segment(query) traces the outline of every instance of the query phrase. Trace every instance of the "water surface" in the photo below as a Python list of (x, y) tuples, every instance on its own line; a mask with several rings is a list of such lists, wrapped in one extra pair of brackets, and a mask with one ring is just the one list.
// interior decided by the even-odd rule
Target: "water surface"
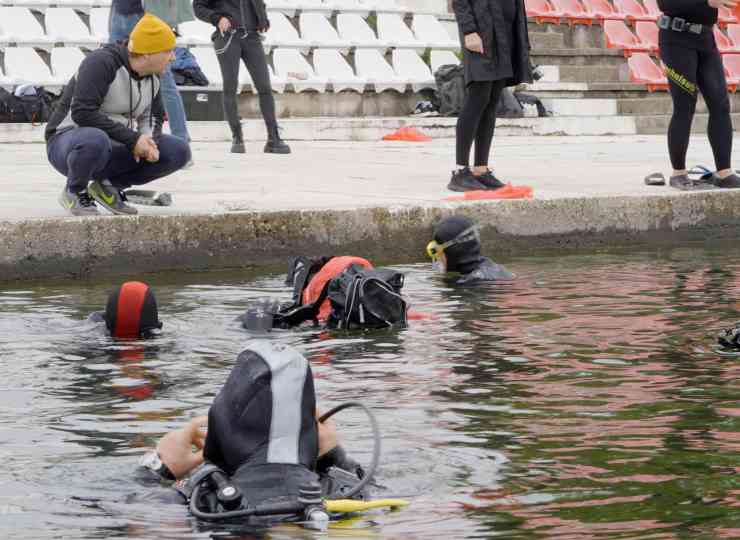
[[(602, 538), (689, 539), (740, 538), (740, 357), (715, 346), (716, 331), (740, 319), (740, 249), (687, 247), (652, 253), (517, 258), (505, 262), (520, 277), (512, 284), (459, 288), (442, 281), (424, 265), (396, 266), (407, 273), (406, 292), (416, 309), (432, 316), (401, 331), (346, 334), (307, 329), (273, 334), (272, 338), (297, 346), (310, 358), (322, 408), (360, 399), (378, 413), (384, 438), (379, 496), (405, 496), (413, 505), (400, 512), (372, 514), (335, 524), (327, 535), (339, 538)], [(112, 282), (86, 281), (0, 287), (0, 454), (6, 467), (0, 473), (0, 538), (205, 538), (227, 534), (194, 524), (183, 507), (156, 503), (151, 488), (137, 484), (132, 473), (141, 454), (165, 432), (206, 409), (250, 337), (234, 321), (252, 298), (288, 296), (280, 274), (215, 273), (150, 276), (158, 297), (165, 333), (153, 340), (117, 343), (84, 318), (103, 307)], [(344, 444), (359, 461), (370, 459), (371, 435), (362, 414), (348, 411), (337, 418)], [(320, 538), (321, 534), (286, 526), (269, 531), (271, 538)]]

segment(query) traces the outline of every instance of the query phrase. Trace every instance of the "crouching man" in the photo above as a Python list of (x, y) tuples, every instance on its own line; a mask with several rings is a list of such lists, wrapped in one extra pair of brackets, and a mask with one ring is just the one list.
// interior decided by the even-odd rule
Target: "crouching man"
[(98, 215), (97, 203), (115, 214), (136, 214), (137, 210), (127, 203), (125, 190), (131, 186), (144, 184), (168, 175), (184, 167), (191, 160), (188, 143), (179, 138), (161, 133), (164, 116), (160, 90), (160, 76), (174, 58), (175, 36), (169, 26), (155, 16), (147, 14), (134, 27), (128, 42), (95, 50), (86, 57), (69, 83), (46, 128), (47, 154), (51, 165), (68, 179), (59, 199), (61, 206), (73, 215)]

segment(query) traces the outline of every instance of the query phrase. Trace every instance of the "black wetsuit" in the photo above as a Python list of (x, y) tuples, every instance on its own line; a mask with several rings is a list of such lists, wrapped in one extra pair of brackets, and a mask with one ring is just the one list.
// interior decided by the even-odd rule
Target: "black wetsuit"
[(702, 32), (698, 34), (688, 31), (679, 32), (671, 29), (661, 29), (659, 36), (661, 58), (666, 65), (673, 105), (673, 113), (668, 132), (668, 145), (671, 162), (675, 170), (686, 170), (686, 154), (688, 149), (691, 126), (695, 111), (698, 95), (700, 91), (709, 109), (708, 136), (713, 153), (717, 170), (730, 169), (733, 132), (727, 86), (722, 60), (713, 35), (713, 25), (718, 21), (718, 10), (710, 7), (705, 0), (659, 0), (658, 4), (665, 15), (681, 18), (690, 23), (703, 25)]
[(487, 258), (482, 257), (477, 266), (462, 275), (456, 282), (458, 284), (470, 284), (481, 281), (511, 280), (516, 276), (503, 266), (496, 263)]

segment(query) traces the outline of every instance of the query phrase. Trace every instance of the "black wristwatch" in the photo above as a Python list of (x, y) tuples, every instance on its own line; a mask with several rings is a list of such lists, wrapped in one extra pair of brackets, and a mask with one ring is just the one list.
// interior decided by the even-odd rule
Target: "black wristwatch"
[(175, 476), (166, 465), (162, 461), (157, 451), (151, 451), (143, 456), (140, 462), (142, 466), (150, 470), (162, 478), (172, 481), (176, 480)]

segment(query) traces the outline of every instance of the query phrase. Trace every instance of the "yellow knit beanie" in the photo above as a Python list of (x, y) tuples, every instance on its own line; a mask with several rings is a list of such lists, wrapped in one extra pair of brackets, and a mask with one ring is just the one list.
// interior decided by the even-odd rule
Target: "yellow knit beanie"
[(138, 54), (151, 54), (173, 50), (176, 45), (176, 38), (171, 28), (163, 21), (159, 18), (147, 12), (134, 27), (129, 37), (128, 48), (130, 52)]

